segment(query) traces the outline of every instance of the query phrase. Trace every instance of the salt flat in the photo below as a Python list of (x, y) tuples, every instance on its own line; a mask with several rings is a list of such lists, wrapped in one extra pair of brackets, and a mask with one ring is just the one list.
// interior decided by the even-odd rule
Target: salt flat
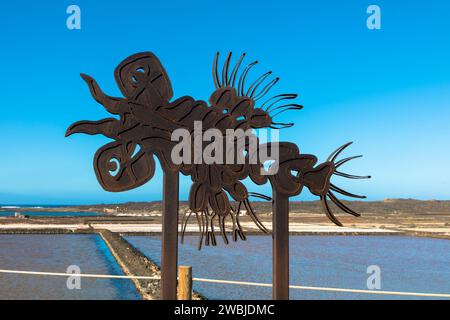
[[(63, 229), (69, 231), (96, 229), (105, 229), (113, 232), (128, 233), (138, 232), (151, 233), (161, 233), (161, 224), (155, 223), (110, 223), (68, 224), (46, 224), (16, 223), (10, 223), (8, 224), (0, 224), (0, 230), (6, 231), (11, 230), (59, 230)], [(332, 225), (306, 224), (304, 223), (290, 223), (290, 232), (299, 233), (314, 233), (347, 234), (345, 233), (358, 234), (397, 233), (400, 231), (394, 230), (364, 227), (366, 228), (354, 227), (340, 227)], [(259, 230), (252, 222), (242, 222), (242, 226), (245, 231), (256, 232)], [(186, 232), (198, 232), (198, 225), (194, 224), (188, 224), (186, 228)], [(265, 226), (270, 230), (272, 226), (271, 222), (266, 222)], [(230, 231), (230, 225), (226, 228)]]

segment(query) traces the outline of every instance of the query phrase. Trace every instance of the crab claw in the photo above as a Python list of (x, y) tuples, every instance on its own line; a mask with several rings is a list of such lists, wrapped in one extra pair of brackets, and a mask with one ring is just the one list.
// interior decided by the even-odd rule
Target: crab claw
[(342, 226), (342, 224), (334, 215), (328, 204), (328, 199), (335, 204), (338, 208), (344, 212), (352, 215), (358, 217), (361, 215), (348, 207), (338, 199), (334, 192), (338, 193), (344, 196), (361, 199), (365, 199), (365, 196), (354, 194), (340, 188), (330, 182), (331, 177), (335, 175), (351, 179), (368, 179), (372, 177), (368, 176), (358, 176), (345, 173), (337, 170), (340, 167), (351, 160), (363, 157), (360, 155), (346, 158), (336, 161), (338, 157), (346, 148), (352, 144), (350, 141), (349, 143), (345, 144), (334, 151), (328, 158), (326, 162), (318, 167), (327, 168), (329, 171), (327, 175), (322, 175), (322, 181), (319, 185), (323, 186), (321, 190), (317, 187), (321, 177), (315, 172), (312, 171), (308, 173), (314, 176), (314, 184), (311, 185), (316, 188), (315, 189), (308, 185), (306, 180), (304, 185), (307, 185), (313, 194), (320, 196), (321, 203), (326, 214), (329, 219), (338, 226)]
[(66, 137), (76, 133), (82, 133), (92, 135), (98, 134), (102, 134), (107, 137), (113, 139), (117, 138), (117, 134), (119, 130), (119, 121), (114, 118), (108, 118), (98, 121), (80, 121), (73, 124), (68, 128), (65, 134)]

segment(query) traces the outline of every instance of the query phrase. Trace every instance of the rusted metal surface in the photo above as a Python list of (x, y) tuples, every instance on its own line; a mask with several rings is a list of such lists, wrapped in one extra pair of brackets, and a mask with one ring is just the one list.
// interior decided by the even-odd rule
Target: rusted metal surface
[(164, 173), (163, 180), (163, 206), (162, 227), (162, 234), (161, 277), (161, 298), (165, 300), (174, 300), (177, 295), (177, 272), (178, 250), (178, 212), (179, 204), (178, 200), (179, 186), (179, 176), (178, 172)]
[(273, 192), (273, 214), (272, 218), (273, 224), (272, 232), (273, 242), (272, 248), (273, 252), (273, 257), (272, 261), (273, 269), (273, 300), (285, 300), (289, 299), (289, 216), (284, 212), (289, 212), (289, 197), (279, 192), (275, 189)]
[[(232, 219), (231, 240), (246, 239), (239, 222), (239, 216), (244, 210), (262, 231), (269, 232), (261, 223), (251, 205), (250, 198), (255, 197), (272, 200), (267, 196), (249, 192), (241, 180), (248, 178), (260, 185), (270, 181), (274, 195), (274, 246), (275, 282), (283, 283), (279, 290), (274, 288), (277, 297), (286, 298), (287, 267), (288, 251), (281, 249), (287, 238), (288, 208), (288, 198), (300, 194), (304, 186), (320, 198), (326, 214), (336, 225), (341, 225), (332, 212), (328, 204), (329, 199), (347, 214), (359, 215), (337, 199), (335, 193), (356, 198), (364, 198), (341, 189), (330, 182), (331, 176), (336, 175), (352, 179), (367, 178), (350, 175), (337, 170), (343, 165), (356, 157), (337, 160), (338, 156), (350, 143), (344, 145), (331, 154), (325, 163), (318, 164), (315, 156), (301, 153), (295, 144), (282, 142), (259, 144), (256, 136), (248, 138), (257, 140), (256, 155), (247, 142), (243, 146), (236, 140), (231, 141), (236, 154), (244, 154), (244, 162), (240, 164), (227, 162), (209, 163), (194, 161), (195, 150), (191, 153), (190, 160), (177, 164), (172, 160), (171, 153), (178, 141), (172, 141), (171, 137), (176, 128), (189, 130), (193, 148), (197, 139), (194, 121), (202, 121), (201, 133), (214, 128), (222, 132), (223, 145), (226, 141), (228, 129), (260, 129), (265, 128), (280, 129), (293, 126), (293, 123), (277, 122), (277, 118), (286, 111), (299, 110), (303, 107), (295, 102), (297, 94), (280, 94), (268, 98), (269, 92), (280, 78), (272, 78), (272, 72), (265, 73), (248, 85), (247, 76), (257, 61), (241, 68), (245, 54), (239, 57), (235, 65), (231, 66), (231, 53), (227, 55), (223, 66), (219, 69), (219, 53), (215, 57), (213, 65), (213, 77), (215, 88), (209, 99), (209, 103), (186, 96), (173, 100), (173, 92), (169, 78), (161, 63), (153, 53), (145, 52), (129, 56), (115, 69), (115, 80), (124, 97), (112, 97), (105, 94), (94, 79), (86, 75), (81, 75), (88, 85), (93, 98), (118, 118), (108, 118), (97, 121), (79, 121), (68, 128), (66, 136), (76, 133), (101, 134), (114, 140), (98, 150), (94, 157), (94, 168), (98, 181), (105, 190), (116, 192), (128, 190), (141, 186), (152, 178), (155, 168), (154, 156), (158, 158), (165, 175), (165, 182), (172, 181), (166, 185), (164, 196), (164, 207), (163, 246), (171, 249), (163, 250), (163, 261), (171, 261), (167, 274), (172, 274), (177, 249), (174, 242), (175, 207), (172, 203), (178, 203), (178, 181), (176, 191), (174, 175), (180, 173), (190, 176), (193, 182), (190, 190), (189, 201), (190, 210), (181, 221), (183, 232), (189, 220), (195, 215), (200, 231), (199, 249), (203, 245), (217, 245), (216, 235), (217, 229), (226, 244), (230, 241), (225, 227), (226, 219)], [(262, 159), (259, 155), (262, 150), (271, 155), (272, 148), (279, 148), (279, 157), (271, 159)], [(273, 160), (271, 168), (278, 167), (279, 171), (271, 173), (264, 172), (264, 165), (266, 160)], [(211, 143), (201, 141), (203, 151)], [(167, 288), (174, 288), (173, 283), (166, 278), (163, 282), (170, 283)], [(170, 297), (176, 298), (171, 290)], [(279, 204), (276, 199), (284, 199)]]

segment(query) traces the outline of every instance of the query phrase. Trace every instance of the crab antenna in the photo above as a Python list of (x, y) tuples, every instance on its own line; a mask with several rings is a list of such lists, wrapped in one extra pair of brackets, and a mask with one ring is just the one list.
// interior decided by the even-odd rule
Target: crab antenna
[(292, 110), (300, 110), (304, 107), (300, 105), (294, 105), (293, 103), (292, 107), (289, 107), (277, 112), (273, 116), (271, 115), (272, 118), (274, 118), (279, 115), (287, 111)]
[(330, 189), (341, 194), (346, 196), (351, 197), (363, 199), (367, 198), (364, 196), (353, 194), (342, 189), (338, 187), (333, 184), (330, 183)]
[(349, 142), (340, 147), (330, 154), (331, 155), (327, 158), (327, 162), (333, 162), (340, 153), (346, 148), (354, 142)]
[(253, 97), (254, 94), (257, 89), (264, 81), (268, 76), (272, 74), (272, 71), (269, 71), (259, 77), (258, 79), (253, 82), (247, 91), (246, 96), (251, 97)]
[(352, 179), (369, 179), (371, 178), (370, 174), (369, 176), (361, 176), (353, 175), (341, 172), (336, 170), (333, 174), (347, 178)]
[(291, 104), (287, 104), (279, 106), (271, 110), (272, 111), (274, 111), (280, 109), (291, 107), (293, 107), (301, 109), (303, 108), (303, 106), (298, 104), (292, 103)]
[(354, 159), (360, 158), (363, 156), (361, 155), (357, 155), (359, 156), (354, 156), (343, 159), (335, 163), (335, 167), (336, 169), (349, 161), (350, 161)]
[(216, 89), (220, 88), (221, 86), (218, 74), (218, 66), (219, 52), (217, 52), (214, 59), (212, 69), (213, 74), (213, 78)]
[[(186, 211), (183, 215), (181, 223), (182, 230), (183, 230), (184, 222), (184, 221), (186, 217)], [(181, 242), (183, 245), (184, 241), (184, 234), (182, 231), (180, 243)]]
[(294, 127), (294, 123), (284, 123), (272, 122), (270, 126), (268, 126), (272, 129), (276, 129), (278, 130), (292, 127), (293, 125)]
[(231, 74), (230, 79), (231, 86), (234, 87), (235, 82), (237, 74), (239, 70), (241, 64), (246, 54), (247, 53), (243, 53), (240, 57), (238, 61), (234, 67)]
[(342, 224), (334, 215), (330, 209), (327, 202), (326, 197), (327, 196), (321, 196), (320, 199), (323, 207), (328, 218), (334, 223), (339, 226), (342, 226)]
[(224, 242), (228, 245), (229, 243), (229, 241), (226, 233), (225, 218), (224, 216), (219, 216), (219, 225), (221, 234)]
[(260, 93), (259, 93), (254, 97), (252, 98), (256, 101), (264, 97), (270, 90), (280, 79), (281, 78), (277, 77), (271, 81), (262, 89)]
[(244, 70), (240, 77), (238, 85), (238, 94), (242, 96), (244, 95), (244, 90), (245, 80), (247, 76), (248, 73), (252, 67), (258, 63), (258, 61), (253, 61), (255, 62), (250, 63)]
[(206, 225), (204, 215), (206, 214), (205, 211), (202, 211), (201, 213), (197, 215), (198, 218), (199, 228), (201, 223), (201, 233), (198, 245), (198, 250), (201, 250), (206, 231)]
[(226, 86), (228, 86), (229, 82), (228, 73), (230, 60), (232, 55), (232, 52), (229, 52), (229, 53), (223, 67), (222, 72), (222, 84)]
[(248, 199), (245, 199), (244, 201), (244, 205), (247, 211), (247, 213), (252, 219), (259, 229), (265, 233), (270, 233), (261, 222), (256, 215)]
[(272, 201), (272, 198), (263, 194), (254, 192), (250, 192), (247, 194), (251, 197), (254, 197), (266, 200), (267, 201)]
[(268, 112), (272, 106), (279, 102), (283, 100), (289, 100), (297, 98), (298, 95), (296, 94), (281, 94), (272, 97), (265, 101), (261, 106), (261, 108), (265, 108), (263, 107), (270, 102), (271, 102), (269, 106), (264, 110), (267, 112)]
[(181, 239), (181, 243), (184, 243), (184, 238), (186, 230), (186, 229), (188, 222), (189, 221), (192, 214), (192, 210), (191, 212), (190, 210), (188, 215), (184, 214), (181, 224), (182, 230), (181, 235), (182, 233)]
[(328, 191), (328, 195), (333, 202), (334, 203), (342, 210), (345, 212), (350, 214), (356, 217), (359, 217), (360, 215), (346, 206), (341, 202), (339, 200), (331, 191)]

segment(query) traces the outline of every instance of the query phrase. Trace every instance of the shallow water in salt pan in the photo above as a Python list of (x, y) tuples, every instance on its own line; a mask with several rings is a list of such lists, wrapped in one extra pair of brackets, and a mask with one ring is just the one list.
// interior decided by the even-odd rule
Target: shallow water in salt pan
[[(291, 284), (310, 286), (367, 289), (367, 266), (376, 265), (381, 268), (381, 290), (439, 293), (450, 293), (450, 240), (396, 236), (290, 236), (290, 274)], [(197, 251), (197, 237), (187, 237), (184, 245), (180, 245), (179, 264), (192, 265), (194, 277), (270, 283), (272, 278), (271, 236), (250, 236), (246, 242), (242, 241), (225, 246), (219, 238), (217, 247), (204, 247), (201, 251)], [(271, 299), (271, 288), (203, 283), (196, 282), (193, 287), (210, 299)], [(295, 290), (291, 289), (291, 299), (385, 299), (412, 298), (394, 296)], [(160, 237), (130, 236), (125, 238), (154, 261), (160, 263)]]
[[(0, 269), (26, 270), (52, 272), (66, 272), (68, 266), (73, 265), (79, 266), (82, 273), (105, 274), (123, 275), (123, 273), (100, 236), (96, 235), (0, 235)], [(56, 277), (27, 275), (5, 274), (0, 273), (0, 299), (141, 299), (131, 280), (111, 279), (101, 279), (81, 278), (81, 290), (69, 290), (66, 285), (67, 277)]]

